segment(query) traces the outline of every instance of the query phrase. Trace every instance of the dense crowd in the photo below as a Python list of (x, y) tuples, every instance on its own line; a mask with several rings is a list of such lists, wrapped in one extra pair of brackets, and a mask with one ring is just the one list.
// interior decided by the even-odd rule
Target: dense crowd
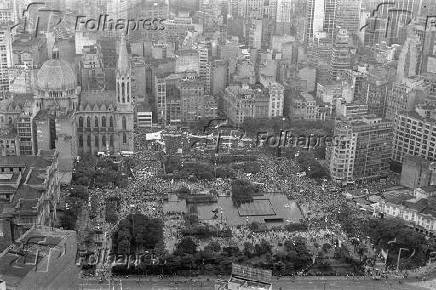
[[(235, 178), (244, 179), (262, 185), (264, 192), (278, 192), (285, 193), (289, 199), (294, 201), (298, 204), (307, 225), (308, 231), (291, 231), (284, 229), (271, 229), (261, 232), (253, 232), (247, 225), (231, 227), (232, 237), (228, 238), (213, 237), (206, 241), (197, 241), (201, 249), (211, 241), (216, 241), (223, 246), (238, 246), (242, 251), (245, 243), (259, 244), (263, 240), (269, 243), (273, 249), (279, 249), (284, 241), (299, 237), (303, 238), (307, 243), (307, 247), (315, 256), (319, 249), (318, 245), (328, 243), (334, 247), (339, 243), (349, 248), (351, 253), (357, 257), (353, 248), (337, 217), (346, 201), (338, 187), (329, 181), (311, 179), (300, 174), (302, 170), (300, 166), (296, 161), (286, 158), (272, 158), (268, 155), (259, 153), (256, 158), (260, 168), (256, 173), (248, 173), (238, 170)], [(145, 140), (145, 134), (153, 131), (146, 129), (146, 131), (137, 133), (135, 137), (135, 153), (132, 157), (134, 166), (131, 170), (133, 174), (126, 188), (116, 188), (108, 190), (96, 190), (91, 193), (97, 196), (99, 210), (104, 209), (106, 199), (110, 197), (117, 197), (119, 201), (118, 222), (133, 212), (140, 213), (150, 217), (163, 219), (163, 234), (164, 244), (167, 251), (172, 253), (181, 237), (181, 231), (186, 225), (183, 214), (164, 214), (163, 210), (164, 196), (181, 188), (186, 188), (193, 194), (215, 189), (219, 195), (227, 195), (231, 190), (232, 179), (197, 180), (193, 181), (184, 179), (180, 180), (165, 178), (161, 175), (165, 154), (150, 149), (150, 142)], [(114, 224), (104, 223), (103, 229), (111, 235), (118, 227)], [(378, 189), (376, 184), (366, 186), (374, 190)], [(387, 179), (386, 184), (396, 182)], [(349, 211), (353, 214), (359, 214), (359, 211)], [(353, 219), (353, 215), (348, 218)]]

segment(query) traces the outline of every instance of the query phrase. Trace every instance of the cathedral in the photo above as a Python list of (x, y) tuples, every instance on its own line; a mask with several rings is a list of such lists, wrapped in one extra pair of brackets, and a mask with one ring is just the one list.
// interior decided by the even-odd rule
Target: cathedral
[(54, 50), (52, 58), (43, 63), (36, 75), (32, 94), (11, 94), (10, 98), (0, 102), (0, 155), (37, 155), (40, 150), (47, 150), (56, 149), (59, 153), (59, 172), (62, 183), (68, 183), (71, 179), (74, 160), (77, 156), (85, 154), (95, 154), (100, 151), (118, 152), (123, 151), (133, 151), (133, 137), (134, 109), (131, 84), (132, 80), (131, 71), (125, 38), (122, 36), (118, 52), (118, 59), (115, 71), (115, 83), (113, 91), (104, 87), (82, 89), (78, 81), (82, 72), (80, 68), (76, 72), (71, 64), (64, 60), (60, 59), (58, 51)]

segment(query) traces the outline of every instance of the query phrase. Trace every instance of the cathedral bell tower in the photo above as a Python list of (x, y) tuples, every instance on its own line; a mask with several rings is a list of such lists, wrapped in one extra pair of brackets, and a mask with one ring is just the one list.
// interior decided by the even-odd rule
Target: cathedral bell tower
[(131, 85), (131, 69), (128, 56), (126, 42), (124, 34), (121, 36), (121, 40), (119, 50), (119, 55), (117, 64), (116, 79), (116, 93), (117, 103), (120, 107), (131, 106), (132, 102)]

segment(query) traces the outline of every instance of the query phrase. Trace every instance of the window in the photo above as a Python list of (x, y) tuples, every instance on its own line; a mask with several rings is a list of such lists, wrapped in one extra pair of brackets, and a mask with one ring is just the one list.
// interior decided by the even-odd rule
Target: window
[(113, 147), (114, 145), (114, 140), (113, 135), (110, 135), (110, 146)]
[(98, 127), (99, 126), (98, 117), (95, 117), (95, 122), (94, 127)]
[(106, 118), (104, 115), (102, 118), (102, 127), (106, 127)]
[(95, 147), (98, 148), (99, 146), (99, 140), (98, 136), (95, 136)]
[(90, 128), (91, 126), (91, 119), (88, 115), (87, 120), (87, 128)]
[(127, 83), (127, 102), (130, 102), (130, 96), (129, 91), (130, 85), (131, 84)]
[(104, 146), (105, 148), (106, 144), (106, 137), (104, 134), (102, 137), (102, 146)]
[(126, 144), (127, 142), (127, 138), (126, 133), (123, 133), (123, 144)]
[(87, 137), (87, 146), (90, 147), (91, 147), (91, 137), (89, 134)]
[(79, 147), (83, 147), (83, 136), (81, 135), (79, 135)]
[(122, 88), (122, 103), (125, 103), (125, 85), (123, 81), (121, 88)]
[(109, 125), (112, 129), (113, 127), (113, 117), (111, 116), (109, 120)]
[(79, 128), (83, 128), (83, 119), (81, 116), (79, 119)]
[(120, 96), (121, 92), (120, 91), (120, 86), (118, 82), (117, 87), (118, 91), (117, 89), (118, 93), (118, 102), (120, 102)]
[(122, 126), (123, 130), (126, 130), (126, 118), (127, 117), (123, 116), (122, 121)]

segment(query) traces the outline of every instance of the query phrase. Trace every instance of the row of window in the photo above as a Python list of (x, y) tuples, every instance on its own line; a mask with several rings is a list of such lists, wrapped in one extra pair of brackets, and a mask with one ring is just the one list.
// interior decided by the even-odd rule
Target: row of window
[[(127, 127), (127, 121), (125, 116), (123, 116), (122, 121), (122, 127), (125, 131)], [(86, 120), (86, 126), (87, 128), (91, 128), (91, 117), (88, 116)], [(84, 119), (83, 117), (79, 117), (79, 128), (83, 128), (84, 126)], [(101, 120), (101, 125), (102, 127), (106, 127), (106, 118), (104, 115)], [(109, 119), (109, 127), (112, 128), (114, 127), (113, 119), (112, 115)], [(94, 120), (94, 127), (99, 127), (99, 121), (98, 117), (95, 117)]]

